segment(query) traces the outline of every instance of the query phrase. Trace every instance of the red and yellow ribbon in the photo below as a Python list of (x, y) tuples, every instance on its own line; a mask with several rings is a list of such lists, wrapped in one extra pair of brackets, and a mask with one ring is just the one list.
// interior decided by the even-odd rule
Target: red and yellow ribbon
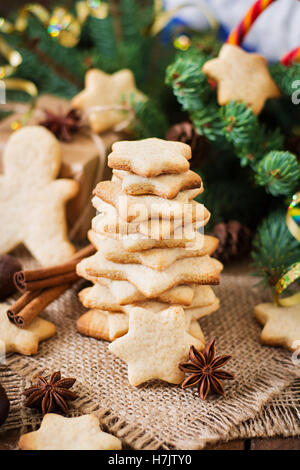
[[(247, 12), (243, 19), (240, 23), (229, 35), (226, 42), (233, 45), (240, 46), (242, 43), (245, 37), (260, 14), (273, 3), (277, 0), (257, 0), (250, 8)], [(294, 49), (283, 56), (281, 60), (281, 63), (286, 66), (289, 66), (296, 62), (300, 62), (300, 45)]]
[(257, 18), (263, 11), (277, 0), (258, 0), (252, 5), (241, 22), (230, 34), (226, 42), (233, 45), (241, 45), (241, 44)]
[(281, 60), (281, 63), (286, 66), (291, 66), (293, 63), (300, 62), (300, 46), (297, 47), (283, 56)]

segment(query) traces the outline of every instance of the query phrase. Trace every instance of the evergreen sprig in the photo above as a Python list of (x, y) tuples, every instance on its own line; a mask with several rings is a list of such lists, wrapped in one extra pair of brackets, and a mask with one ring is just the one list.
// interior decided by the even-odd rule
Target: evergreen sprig
[(267, 191), (271, 193), (274, 196), (287, 196), (292, 194), (293, 190), (295, 190), (300, 178), (300, 168), (295, 155), (291, 154), (290, 152), (278, 151), (272, 151), (263, 157), (263, 158), (257, 165), (255, 178), (257, 183), (266, 187)]
[(270, 66), (270, 72), (274, 80), (278, 86), (285, 95), (290, 96), (295, 92), (295, 86), (294, 84), (296, 80), (300, 80), (300, 63), (295, 63), (288, 67), (287, 67), (280, 63), (277, 63)]
[(294, 263), (300, 260), (300, 244), (290, 233), (285, 221), (285, 211), (275, 211), (266, 217), (258, 229), (253, 244), (252, 258), (255, 270), (254, 274), (261, 277), (261, 281), (265, 286), (274, 287), (277, 282), (287, 269)]
[(206, 77), (202, 71), (202, 67), (208, 58), (192, 48), (188, 53), (180, 53), (174, 63), (168, 66), (166, 73), (166, 84), (173, 86), (173, 91), (183, 109), (189, 112), (198, 111), (198, 109), (202, 107), (204, 102), (208, 102), (211, 97), (212, 91), (207, 81)]
[(115, 36), (112, 15), (110, 14), (105, 18), (101, 19), (90, 16), (87, 20), (87, 33), (88, 33), (96, 52), (94, 56), (94, 66), (101, 68), (108, 73), (112, 73), (118, 70), (118, 60), (119, 58), (117, 44)]
[(140, 9), (137, 0), (120, 0), (119, 5), (120, 3), (120, 19), (123, 33), (123, 40), (130, 42), (140, 42), (141, 34)]
[[(254, 173), (256, 182), (260, 185), (265, 186), (267, 191), (276, 196), (287, 195), (293, 191), (299, 178), (299, 167), (295, 156), (287, 152), (282, 152), (284, 145), (284, 133), (278, 128), (269, 127), (243, 103), (231, 102), (222, 107), (217, 104), (216, 94), (202, 71), (203, 64), (211, 57), (205, 55), (195, 48), (191, 47), (188, 51), (179, 54), (173, 63), (168, 67), (166, 75), (166, 83), (172, 86), (174, 94), (184, 110), (188, 112), (198, 134), (203, 135), (218, 148), (227, 149), (229, 144), (234, 154), (239, 158), (242, 166), (249, 166)], [(289, 74), (289, 81), (299, 69), (293, 67)], [(270, 162), (270, 151), (276, 151), (276, 159)], [(281, 73), (281, 66), (277, 68)]]
[(220, 118), (223, 124), (223, 132), (226, 139), (234, 146), (238, 155), (242, 149), (247, 148), (252, 145), (253, 140), (258, 138), (255, 135), (259, 128), (257, 118), (250, 109), (246, 107), (243, 103), (238, 103), (231, 101), (230, 103), (220, 108)]
[(130, 125), (130, 127), (136, 139), (141, 139), (148, 138), (156, 136), (163, 139), (167, 130), (167, 122), (165, 117), (154, 100), (149, 100), (149, 99), (145, 101), (139, 101), (133, 104), (133, 107), (135, 116), (133, 120)]

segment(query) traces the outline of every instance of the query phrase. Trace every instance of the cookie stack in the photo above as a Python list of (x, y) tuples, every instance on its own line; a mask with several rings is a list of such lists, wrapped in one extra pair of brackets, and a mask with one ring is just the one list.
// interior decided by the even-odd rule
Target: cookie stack
[[(184, 359), (190, 344), (204, 348), (204, 338), (197, 319), (216, 310), (220, 304), (210, 285), (219, 283), (219, 276), (222, 269), (221, 263), (210, 257), (217, 247), (217, 239), (203, 235), (199, 229), (208, 222), (210, 215), (204, 206), (193, 199), (203, 191), (201, 177), (189, 169), (190, 147), (182, 143), (151, 138), (139, 141), (126, 141), (115, 143), (107, 162), (113, 170), (112, 180), (99, 183), (94, 192), (93, 204), (99, 213), (93, 220), (89, 238), (97, 250), (96, 254), (81, 261), (77, 267), (77, 273), (95, 284), (81, 291), (79, 297), (84, 306), (91, 309), (78, 320), (77, 327), (82, 334), (113, 342), (110, 349), (122, 358), (118, 346), (134, 330), (136, 321), (144, 328), (151, 328), (145, 334), (153, 338), (153, 344), (158, 331), (153, 323), (169, 324), (169, 335), (172, 339), (172, 328), (176, 326), (173, 338), (180, 336), (173, 345), (175, 358)], [(176, 371), (163, 380), (178, 384), (181, 374), (176, 363)], [(146, 380), (144, 376), (136, 378), (131, 377), (130, 382), (135, 385)], [(162, 378), (156, 371), (146, 378)], [(157, 338), (157, 344), (164, 344), (161, 338)], [(181, 350), (176, 356), (176, 348)]]

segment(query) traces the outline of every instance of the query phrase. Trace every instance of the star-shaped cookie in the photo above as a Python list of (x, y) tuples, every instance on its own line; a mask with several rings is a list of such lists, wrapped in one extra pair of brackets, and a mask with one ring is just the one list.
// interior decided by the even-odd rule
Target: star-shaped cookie
[(262, 343), (275, 346), (281, 346), (286, 348), (291, 351), (296, 351), (300, 345), (300, 304), (289, 307), (283, 307), (270, 303), (263, 303), (256, 306), (254, 311), (256, 319), (264, 326), (261, 336)]
[[(105, 202), (109, 205), (114, 206), (121, 218), (128, 222), (135, 222), (158, 218), (170, 220), (177, 219), (184, 219), (186, 224), (196, 219), (192, 216), (193, 210), (189, 204), (192, 200), (200, 194), (202, 190), (193, 189), (182, 191), (173, 199), (163, 199), (157, 196), (149, 195), (131, 196), (122, 192), (121, 183), (114, 181), (103, 181), (98, 183), (92, 194), (96, 196), (92, 202), (97, 210), (102, 212), (102, 206), (101, 202)], [(195, 218), (205, 217), (203, 204), (193, 202), (199, 206), (199, 215)], [(105, 208), (104, 213), (110, 210)]]
[(70, 258), (75, 252), (75, 247), (68, 241), (65, 210), (65, 205), (68, 200), (75, 196), (79, 188), (78, 183), (70, 179), (56, 179), (61, 165), (61, 150), (60, 145), (54, 135), (42, 126), (27, 126), (12, 134), (4, 150), (3, 159), (4, 173), (0, 175), (0, 218), (1, 222), (0, 233), (0, 253), (6, 253), (23, 243), (37, 260), (44, 265), (53, 265), (62, 263)]
[(9, 320), (6, 312), (10, 305), (1, 303), (0, 306), (0, 342), (5, 348), (5, 353), (16, 352), (25, 355), (32, 355), (37, 353), (39, 342), (47, 339), (53, 336), (56, 330), (55, 325), (50, 322), (38, 317), (25, 329), (20, 329), (11, 322)]
[[(132, 71), (125, 69), (121, 70), (111, 75), (97, 69), (91, 69), (86, 73), (85, 80), (85, 89), (73, 98), (72, 105), (74, 108), (86, 111), (88, 114), (88, 120), (93, 131), (97, 133), (103, 132), (110, 129), (124, 121), (127, 117), (124, 111), (115, 109), (120, 105), (129, 105), (132, 99), (134, 102), (145, 100), (145, 96), (136, 88), (134, 77)], [(92, 108), (97, 106), (103, 107), (103, 110), (97, 110), (93, 111)]]
[(44, 416), (40, 429), (37, 431), (24, 434), (20, 437), (19, 446), (22, 450), (121, 450), (121, 441), (117, 438), (100, 430), (98, 418), (94, 415), (90, 414), (78, 417), (68, 418), (55, 414), (49, 413)]
[(218, 86), (218, 101), (219, 105), (224, 105), (228, 103), (232, 100), (239, 102), (244, 102), (247, 106), (251, 108), (254, 114), (259, 114), (264, 106), (267, 99), (279, 97), (281, 93), (278, 87), (271, 77), (268, 68), (267, 63), (265, 58), (259, 54), (249, 53), (237, 46), (229, 44), (224, 44), (220, 51), (218, 58), (206, 62), (203, 67), (203, 72), (211, 79), (217, 82)]
[(139, 195), (152, 194), (163, 198), (172, 199), (177, 196), (180, 191), (188, 189), (200, 188), (203, 191), (202, 181), (200, 175), (190, 170), (184, 173), (167, 175), (163, 174), (153, 178), (147, 178), (122, 170), (113, 170), (113, 176), (121, 180), (122, 182), (122, 191), (130, 195)]
[[(127, 281), (117, 280), (112, 280), (104, 277), (92, 276), (88, 274), (86, 266), (78, 264), (76, 269), (78, 269), (78, 274), (82, 277), (96, 285), (99, 284), (104, 285), (110, 292), (109, 297), (106, 296), (106, 300), (112, 300), (110, 294), (111, 294), (118, 303), (124, 305), (148, 300), (147, 297), (143, 294), (131, 283)], [(191, 305), (194, 295), (194, 285), (179, 285), (163, 292), (157, 296), (157, 300), (165, 303), (185, 305)]]
[[(96, 196), (92, 201), (93, 206), (101, 213), (92, 219), (92, 227), (96, 233), (113, 234), (118, 234), (120, 240), (129, 236), (142, 235), (148, 239), (161, 240), (167, 240), (179, 238), (183, 238), (192, 242), (196, 239), (196, 230), (206, 225), (210, 219), (210, 214), (203, 204), (193, 201), (191, 203), (174, 206), (176, 209), (172, 212), (172, 207), (166, 208), (161, 212), (169, 213), (170, 218), (152, 217), (146, 220), (138, 222), (134, 221), (129, 223), (125, 221), (114, 206), (106, 203)], [(137, 213), (143, 217), (149, 217), (149, 212), (146, 205), (140, 205), (136, 204)], [(153, 212), (158, 215), (160, 211), (159, 205), (153, 205)], [(179, 216), (181, 211), (182, 218), (171, 218), (176, 212)], [(123, 205), (121, 212), (130, 214)], [(125, 202), (125, 207), (128, 206)]]
[(184, 311), (180, 306), (171, 307), (158, 313), (136, 307), (131, 310), (129, 314), (129, 329), (127, 334), (111, 343), (109, 346), (109, 350), (128, 363), (128, 378), (131, 385), (136, 386), (149, 380), (154, 379), (160, 379), (170, 383), (178, 384), (183, 378), (183, 374), (178, 367), (178, 363), (187, 359), (190, 345), (194, 345), (197, 348), (203, 349), (204, 345), (200, 340), (193, 337), (186, 332), (186, 323)]
[[(124, 335), (128, 332), (129, 317), (126, 312), (113, 313), (96, 308), (84, 313), (77, 321), (77, 328), (78, 332), (86, 336), (111, 342)], [(186, 320), (186, 330), (188, 334), (198, 339), (204, 344), (204, 335), (198, 322), (189, 316)], [(166, 309), (166, 304), (159, 304), (155, 302), (147, 302), (142, 308), (151, 309), (152, 313)], [(132, 305), (125, 308), (132, 309)]]
[[(124, 312), (130, 303), (124, 304), (120, 304), (108, 286), (103, 285), (98, 282), (94, 286), (86, 288), (79, 292), (79, 298), (81, 302), (86, 308), (95, 309), (95, 308), (113, 312)], [(217, 299), (214, 292), (210, 286), (203, 286), (194, 286), (191, 288), (194, 292), (193, 299), (190, 305), (181, 304), (186, 311), (194, 313), (200, 308), (209, 306), (215, 303)], [(168, 301), (164, 302), (162, 298), (152, 299), (151, 307), (152, 309), (154, 299), (155, 303), (165, 307), (159, 309), (161, 310), (167, 308), (166, 303), (171, 304), (180, 304), (180, 300), (172, 299), (170, 295)], [(146, 297), (138, 302), (131, 302), (138, 306), (149, 309), (146, 305), (149, 302)], [(177, 289), (178, 295), (180, 292), (180, 286)], [(181, 286), (181, 289), (185, 289), (186, 286)]]
[(117, 263), (132, 264), (140, 264), (160, 271), (166, 269), (176, 261), (180, 259), (188, 258), (198, 256), (210, 255), (214, 253), (218, 245), (218, 240), (214, 237), (206, 235), (204, 236), (197, 231), (195, 235), (195, 241), (191, 249), (180, 248), (160, 249), (152, 249), (141, 252), (134, 252), (130, 253), (123, 248), (119, 241), (108, 238), (91, 230), (88, 233), (88, 237), (97, 250), (101, 252), (107, 260)]
[(81, 260), (77, 265), (77, 274), (82, 277), (85, 272), (90, 276), (97, 277), (106, 277), (107, 279), (128, 281), (147, 297), (151, 298), (155, 297), (177, 285), (189, 283), (207, 285), (219, 284), (220, 274), (224, 266), (217, 260), (207, 255), (198, 257), (181, 259), (176, 261), (168, 268), (163, 271), (157, 271), (142, 265), (114, 263), (107, 260), (99, 251), (96, 254), (88, 258)]
[(185, 143), (179, 142), (168, 141), (156, 138), (147, 138), (147, 139), (135, 141), (125, 141), (117, 142), (112, 145), (112, 152), (108, 157), (108, 166), (114, 169), (121, 170), (125, 170), (144, 177), (154, 177), (165, 173), (172, 174), (178, 174), (189, 170), (189, 165), (188, 161), (191, 157), (191, 147)]

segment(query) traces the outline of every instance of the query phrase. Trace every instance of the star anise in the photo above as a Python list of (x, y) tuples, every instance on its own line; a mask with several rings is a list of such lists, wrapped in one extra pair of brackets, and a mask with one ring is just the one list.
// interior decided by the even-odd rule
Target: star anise
[(45, 109), (45, 118), (42, 122), (38, 123), (51, 131), (59, 140), (63, 141), (68, 142), (72, 141), (73, 135), (79, 130), (82, 125), (80, 115), (76, 109), (72, 109), (65, 114), (61, 113), (61, 114)]
[(37, 380), (37, 384), (25, 390), (23, 393), (27, 398), (24, 406), (41, 409), (43, 414), (49, 413), (55, 409), (57, 409), (65, 414), (67, 414), (69, 410), (68, 401), (76, 400), (77, 396), (74, 392), (69, 390), (73, 385), (77, 379), (71, 378), (67, 378), (61, 379), (61, 373), (58, 371), (52, 374), (49, 381), (44, 377), (39, 376)]
[(216, 357), (215, 340), (214, 340), (208, 344), (203, 353), (199, 351), (193, 346), (190, 347), (189, 356), (189, 361), (180, 363), (179, 367), (183, 372), (192, 374), (185, 379), (181, 385), (183, 389), (197, 385), (198, 387), (199, 395), (201, 399), (205, 400), (210, 390), (220, 395), (224, 395), (224, 388), (220, 380), (230, 380), (234, 379), (234, 375), (220, 368), (230, 360), (231, 356), (229, 355), (225, 355)]

